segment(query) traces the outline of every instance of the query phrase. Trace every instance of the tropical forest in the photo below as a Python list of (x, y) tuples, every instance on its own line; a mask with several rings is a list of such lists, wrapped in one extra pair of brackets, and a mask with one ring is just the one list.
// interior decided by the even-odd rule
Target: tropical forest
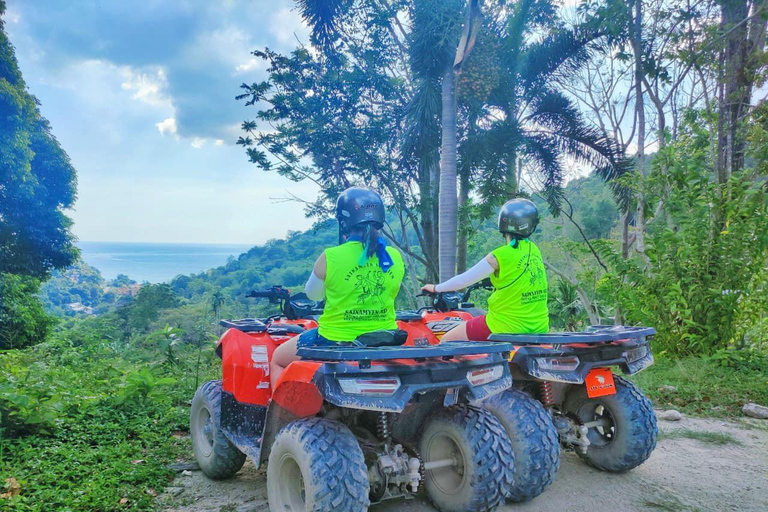
[[(459, 276), (507, 242), (498, 230), (498, 211), (510, 200), (523, 197), (538, 209), (539, 225), (529, 238), (539, 248), (546, 273), (550, 333), (587, 333), (594, 326), (652, 327), (652, 364), (631, 376), (614, 367), (617, 378), (648, 398), (659, 424), (658, 447), (645, 465), (616, 475), (578, 467), (578, 447), (562, 450), (555, 484), (532, 502), (509, 499), (499, 510), (575, 510), (598, 506), (581, 498), (592, 484), (603, 507), (625, 510), (768, 510), (768, 85), (768, 2), (757, 0), (301, 0), (236, 2), (213, 7), (204, 2), (168, 2), (175, 7), (153, 5), (116, 13), (111, 22), (185, 41), (187, 25), (212, 19), (211, 10), (232, 10), (227, 19), (278, 12), (268, 28), (218, 28), (202, 47), (222, 41), (245, 63), (230, 75), (193, 67), (198, 54), (190, 50), (183, 72), (161, 66), (168, 49), (151, 38), (122, 40), (124, 29), (98, 29), (100, 40), (89, 41), (92, 12), (114, 9), (93, 1), (33, 7), (20, 0), (0, 0), (0, 511), (141, 511), (244, 512), (274, 510), (267, 469), (253, 461), (231, 481), (210, 480), (199, 469), (190, 432), (190, 408), (198, 387), (222, 378), (221, 320), (265, 319), (280, 312), (278, 303), (248, 294), (280, 286), (301, 294), (322, 251), (340, 244), (337, 198), (351, 186), (367, 187), (381, 195), (386, 215), (379, 234), (402, 256), (405, 272), (395, 303), (397, 311), (418, 311), (434, 304), (421, 288)], [(223, 102), (202, 93), (178, 99), (174, 117), (149, 127), (156, 137), (196, 152), (202, 142), (183, 130), (185, 101), (197, 104), (190, 117), (235, 111), (226, 139), (211, 138), (206, 148), (229, 151), (264, 194), (252, 200), (277, 213), (222, 221), (280, 234), (243, 242), (252, 247), (208, 267), (181, 271), (159, 280), (101, 269), (80, 246), (82, 216), (94, 216), (85, 203), (116, 160), (135, 158), (136, 168), (160, 156), (137, 144), (119, 159), (98, 147), (113, 135), (80, 144), (55, 123), (76, 108), (49, 102), (50, 87), (36, 69), (45, 52), (28, 52), (24, 23), (51, 23), (94, 56), (82, 60), (92, 67), (121, 52), (140, 52), (167, 89), (147, 89), (163, 101), (196, 79), (220, 90)], [(156, 208), (126, 192), (114, 188), (106, 199), (120, 220), (90, 218), (116, 233), (135, 222), (137, 232), (152, 233), (131, 210)], [(372, 511), (448, 510), (419, 494), (415, 501), (370, 501)], [(186, 176), (182, 171), (151, 197), (184, 198)], [(120, 116), (120, 85), (95, 92)], [(492, 290), (481, 288), (471, 293), (473, 307), (488, 309)], [(85, 153), (105, 162), (93, 176), (79, 167)], [(289, 15), (300, 29), (273, 39), (263, 35), (279, 29)], [(277, 207), (299, 212), (299, 229), (282, 219)], [(178, 211), (165, 220), (180, 227), (194, 221)], [(145, 102), (127, 77), (121, 90)], [(201, 238), (189, 242), (208, 243), (204, 224), (194, 225)], [(109, 73), (128, 75), (130, 66), (116, 63)]]

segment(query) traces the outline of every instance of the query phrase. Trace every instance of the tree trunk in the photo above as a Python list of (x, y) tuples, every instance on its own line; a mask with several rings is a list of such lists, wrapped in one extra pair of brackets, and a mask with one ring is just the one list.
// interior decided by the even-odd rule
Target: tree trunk
[(462, 210), (465, 214), (460, 216), (461, 226), (459, 226), (458, 235), (457, 264), (457, 273), (463, 273), (467, 268), (467, 257), (469, 226), (469, 219), (466, 213), (469, 203), (470, 174), (471, 170), (468, 168), (463, 171), (460, 177), (459, 200), (460, 213)]
[[(643, 179), (646, 173), (645, 164), (645, 144), (646, 134), (643, 87), (642, 32), (642, 0), (635, 0), (635, 14), (632, 33), (632, 44), (635, 61), (635, 105), (638, 124), (637, 151), (637, 166), (640, 175)], [(635, 229), (636, 235), (637, 252), (644, 253), (645, 249), (644, 239), (645, 223), (644, 213), (645, 207), (644, 184), (640, 185), (636, 199)]]
[(576, 291), (589, 318), (590, 325), (600, 325), (600, 320), (589, 298), (584, 290), (580, 287), (576, 285)]
[(518, 179), (518, 170), (517, 153), (516, 151), (512, 151), (509, 156), (509, 160), (506, 181), (506, 195), (507, 199), (511, 199), (517, 196), (519, 186)]
[(439, 279), (442, 283), (454, 276), (456, 268), (458, 212), (457, 187), (457, 103), (455, 91), (453, 66), (448, 65), (442, 80), (442, 134), (440, 164), (439, 219)]
[[(745, 64), (746, 56), (747, 24), (741, 22), (748, 16), (749, 6), (747, 0), (721, 0), (721, 16), (720, 31), (727, 34), (725, 38), (725, 47), (721, 55), (718, 102), (719, 113), (718, 128), (718, 159), (717, 164), (718, 182), (723, 185), (735, 171), (743, 165), (743, 145), (737, 132), (747, 90), (747, 84)], [(748, 106), (749, 97), (745, 99)]]
[[(432, 262), (436, 262), (438, 253), (437, 218), (438, 201), (434, 199), (437, 195), (439, 170), (436, 155), (434, 159), (430, 159), (422, 164), (423, 168), (420, 173), (419, 188), (420, 200), (419, 205), (420, 223), (424, 238), (424, 247), (422, 247), (425, 259)], [(426, 282), (435, 282), (439, 279), (437, 274), (427, 265), (425, 278)]]
[(720, 72), (718, 88), (718, 141), (717, 166), (718, 182), (723, 185), (734, 172), (738, 172), (743, 168), (746, 139), (742, 129), (744, 121), (749, 109), (756, 75), (755, 71), (760, 65), (765, 42), (766, 22), (764, 10), (766, 1), (758, 0), (753, 3), (746, 0), (721, 0), (721, 17), (720, 30), (725, 36), (725, 47), (721, 54)]

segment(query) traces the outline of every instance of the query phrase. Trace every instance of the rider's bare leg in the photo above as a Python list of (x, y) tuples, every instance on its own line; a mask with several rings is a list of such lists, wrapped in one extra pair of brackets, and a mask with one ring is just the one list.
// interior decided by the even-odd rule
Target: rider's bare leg
[(297, 344), (300, 336), (296, 336), (277, 347), (273, 354), (270, 366), (270, 380), (273, 391), (277, 382), (280, 377), (290, 363), (299, 359), (296, 353), (297, 351)]
[(462, 322), (455, 327), (444, 334), (441, 339), (441, 342), (446, 341), (466, 341), (469, 339), (467, 333), (467, 322)]

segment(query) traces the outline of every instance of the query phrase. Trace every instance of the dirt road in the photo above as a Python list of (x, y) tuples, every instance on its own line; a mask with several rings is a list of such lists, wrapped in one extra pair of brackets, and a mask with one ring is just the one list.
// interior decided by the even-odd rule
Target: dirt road
[[(686, 418), (678, 423), (659, 421), (662, 434), (657, 449), (644, 465), (626, 474), (616, 475), (603, 473), (586, 466), (572, 453), (563, 453), (561, 467), (555, 482), (543, 495), (526, 504), (508, 504), (499, 510), (505, 512), (628, 511), (768, 511), (768, 421), (738, 422)], [(233, 480), (217, 483), (206, 478), (198, 471), (189, 476), (180, 476), (161, 499), (165, 512), (268, 512), (264, 472), (253, 468), (249, 463)], [(430, 512), (436, 510), (423, 498), (406, 502), (399, 500), (382, 503), (371, 508), (371, 512)]]

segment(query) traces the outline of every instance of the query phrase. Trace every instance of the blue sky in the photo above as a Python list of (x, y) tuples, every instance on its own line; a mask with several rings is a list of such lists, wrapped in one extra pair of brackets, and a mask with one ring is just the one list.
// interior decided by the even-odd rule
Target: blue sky
[(240, 84), (265, 78), (264, 64), (248, 53), (264, 46), (288, 52), (299, 41), (308, 42), (307, 31), (289, 0), (146, 0), (139, 2), (100, 0), (7, 0), (6, 26), (29, 89), (42, 103), (42, 112), (51, 122), (54, 132), (79, 172), (78, 200), (72, 214), (75, 233), (81, 240), (222, 243), (258, 243), (284, 235), (288, 230), (305, 229), (311, 225), (300, 204), (274, 201), (290, 193), (313, 200), (317, 191), (311, 184), (294, 184), (277, 175), (264, 173), (248, 162), (242, 149), (235, 145), (241, 121), (254, 117), (255, 110), (234, 100)]

